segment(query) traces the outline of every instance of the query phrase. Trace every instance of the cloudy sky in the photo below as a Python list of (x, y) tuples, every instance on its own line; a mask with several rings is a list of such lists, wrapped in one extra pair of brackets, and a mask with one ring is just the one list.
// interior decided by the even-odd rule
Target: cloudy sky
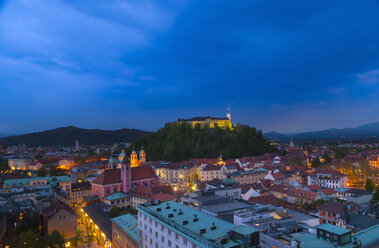
[(309, 1), (305, 0), (197, 1), (183, 0), (161, 1), (138, 0), (134, 1), (59, 0), (0, 0), (0, 133), (19, 133), (73, 125), (86, 128), (116, 129), (124, 127), (155, 130), (167, 122), (178, 118), (207, 115), (224, 116), (226, 107), (231, 107), (233, 122), (245, 123), (266, 131), (292, 132), (322, 129), (332, 127), (352, 127), (379, 120), (379, 1), (327, 0)]

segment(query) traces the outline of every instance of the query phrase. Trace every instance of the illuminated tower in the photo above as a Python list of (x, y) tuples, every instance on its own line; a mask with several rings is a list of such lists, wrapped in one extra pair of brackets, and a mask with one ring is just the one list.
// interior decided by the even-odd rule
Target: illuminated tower
[(122, 191), (126, 193), (127, 192), (130, 190), (131, 184), (131, 168), (129, 163), (127, 163), (126, 158), (125, 158), (122, 164), (121, 171), (122, 189)]
[(131, 167), (137, 167), (138, 165), (138, 156), (135, 150), (133, 149), (132, 153), (131, 154), (130, 163)]
[(146, 155), (144, 150), (142, 146), (142, 150), (141, 150), (139, 155), (140, 161), (140, 163), (145, 163), (146, 161)]
[(227, 111), (226, 117), (231, 121), (231, 109), (229, 108), (226, 109)]

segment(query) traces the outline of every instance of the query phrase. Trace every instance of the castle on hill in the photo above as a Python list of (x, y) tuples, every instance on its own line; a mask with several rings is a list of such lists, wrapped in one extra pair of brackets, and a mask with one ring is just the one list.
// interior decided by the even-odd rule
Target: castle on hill
[(232, 129), (231, 117), (231, 113), (227, 111), (226, 117), (222, 118), (216, 117), (209, 117), (211, 116), (203, 117), (195, 117), (188, 119), (178, 119), (177, 123), (182, 124), (180, 123), (185, 123), (190, 125), (194, 128), (198, 123), (201, 127), (205, 127), (214, 128), (217, 126), (220, 128), (225, 129), (227, 128)]

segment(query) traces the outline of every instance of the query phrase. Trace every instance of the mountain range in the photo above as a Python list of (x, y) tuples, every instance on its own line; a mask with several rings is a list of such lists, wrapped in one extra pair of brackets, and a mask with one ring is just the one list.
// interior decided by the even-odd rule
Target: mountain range
[(141, 130), (124, 128), (125, 129), (113, 130), (86, 129), (70, 126), (39, 132), (5, 137), (0, 138), (0, 145), (11, 146), (20, 144), (24, 144), (28, 146), (47, 146), (51, 145), (74, 146), (77, 139), (81, 145), (97, 145), (101, 144), (108, 145), (120, 142), (132, 142), (147, 132)]
[(281, 140), (285, 139), (287, 140), (292, 138), (297, 139), (320, 139), (353, 138), (372, 138), (379, 137), (379, 122), (371, 123), (359, 126), (355, 128), (344, 128), (340, 129), (334, 128), (317, 131), (304, 132), (296, 133), (287, 133), (287, 134), (275, 132), (276, 131), (269, 132), (264, 134), (265, 137), (274, 140)]

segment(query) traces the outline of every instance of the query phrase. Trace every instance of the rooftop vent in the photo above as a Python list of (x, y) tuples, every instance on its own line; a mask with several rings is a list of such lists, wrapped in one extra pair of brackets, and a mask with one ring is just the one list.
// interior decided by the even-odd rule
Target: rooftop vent
[(161, 210), (161, 208), (157, 208), (157, 212), (160, 212)]
[(202, 229), (200, 229), (200, 234), (202, 234), (206, 232), (206, 229), (204, 228)]
[(198, 221), (197, 214), (194, 214), (194, 217), (193, 222), (197, 222)]
[(215, 223), (213, 221), (211, 228), (209, 229), (214, 230), (216, 229)]
[(171, 218), (175, 215), (173, 214), (169, 214), (168, 217)]
[(183, 215), (183, 212), (180, 211), (178, 214), (179, 215)]
[(187, 225), (188, 224), (188, 220), (184, 220), (186, 221), (183, 221), (183, 225)]
[(178, 209), (173, 209), (174, 212), (178, 211), (176, 210)]
[(228, 241), (229, 240), (225, 238), (221, 240), (221, 243), (222, 245), (227, 243)]

